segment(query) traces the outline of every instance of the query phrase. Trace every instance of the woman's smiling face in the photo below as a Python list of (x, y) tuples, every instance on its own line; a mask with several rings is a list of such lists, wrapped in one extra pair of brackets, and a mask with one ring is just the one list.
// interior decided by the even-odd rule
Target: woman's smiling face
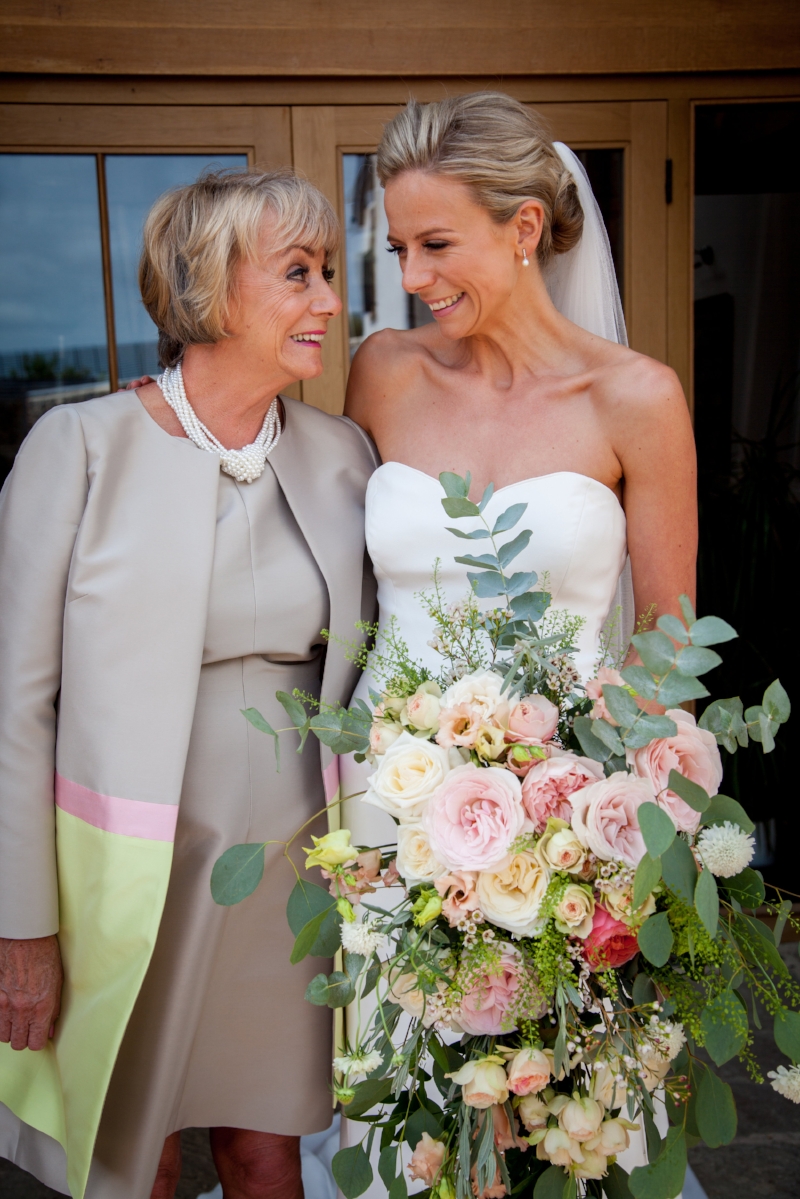
[(474, 199), (468, 186), (456, 178), (411, 169), (388, 181), (385, 191), (385, 206), (389, 223), (389, 240), (393, 251), (398, 254), (403, 272), (403, 288), (428, 304), (440, 330), (449, 339), (458, 339), (480, 333), (498, 319), (506, 319), (512, 314), (509, 304), (520, 278), (523, 243), (533, 266), (541, 228), (539, 202), (525, 203), (526, 218), (499, 224)]

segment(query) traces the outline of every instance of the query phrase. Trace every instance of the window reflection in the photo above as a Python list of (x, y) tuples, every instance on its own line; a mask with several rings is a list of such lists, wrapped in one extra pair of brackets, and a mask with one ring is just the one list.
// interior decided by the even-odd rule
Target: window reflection
[(202, 171), (210, 167), (247, 167), (246, 155), (108, 155), (105, 159), (118, 367), (120, 385), (143, 374), (156, 374), (159, 370), (157, 354), (157, 331), (142, 305), (138, 285), (138, 264), (142, 246), (142, 230), (148, 211), (157, 198), (168, 190), (195, 181)]
[(8, 472), (20, 441), (40, 414), (55, 404), (102, 395), (108, 388), (108, 363), (96, 163), (95, 155), (49, 155), (1, 154), (0, 159), (0, 479)]

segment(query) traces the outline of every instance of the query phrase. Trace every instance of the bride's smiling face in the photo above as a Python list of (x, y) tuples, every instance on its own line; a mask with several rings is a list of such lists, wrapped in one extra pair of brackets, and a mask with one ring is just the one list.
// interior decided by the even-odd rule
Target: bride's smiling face
[[(398, 254), (403, 273), (403, 288), (427, 303), (443, 335), (454, 340), (473, 335), (512, 315), (526, 270), (537, 271), (535, 250), (541, 235), (543, 209), (539, 201), (526, 201), (513, 219), (503, 224), (495, 222), (484, 207), (476, 203), (468, 186), (455, 178), (411, 169), (388, 181), (385, 191), (385, 206), (389, 223), (388, 237), (393, 252)], [(522, 266), (522, 249), (527, 252), (531, 268)]]

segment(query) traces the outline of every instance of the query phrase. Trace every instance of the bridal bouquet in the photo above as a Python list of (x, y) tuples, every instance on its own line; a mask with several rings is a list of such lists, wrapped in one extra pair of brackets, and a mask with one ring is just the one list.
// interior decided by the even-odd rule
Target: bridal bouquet
[[(369, 656), (370, 671), (383, 685), (368, 704), (308, 715), (300, 696), (281, 696), (295, 728), (314, 732), (337, 752), (355, 751), (374, 766), (362, 801), (386, 811), (397, 823), (397, 846), (353, 846), (347, 828), (314, 839), (305, 865), (321, 867), (327, 888), (298, 878), (287, 912), (296, 939), (293, 960), (343, 950), (337, 970), (314, 978), (306, 994), (310, 1003), (352, 1008), (349, 1037), (335, 1058), (335, 1093), (349, 1118), (365, 1124), (365, 1138), (335, 1155), (333, 1173), (347, 1199), (363, 1194), (373, 1179), (372, 1149), (379, 1138), (379, 1172), (391, 1199), (404, 1199), (412, 1180), (432, 1199), (489, 1197), (671, 1199), (682, 1190), (688, 1146), (727, 1144), (736, 1132), (732, 1091), (714, 1070), (737, 1054), (758, 1079), (749, 1023), (768, 1013), (778, 1047), (794, 1063), (770, 1075), (775, 1089), (800, 1103), (800, 996), (776, 948), (792, 906), (780, 893), (768, 908), (776, 917), (774, 931), (753, 913), (765, 903), (765, 886), (751, 862), (754, 826), (738, 802), (717, 793), (723, 774), (719, 746), (731, 753), (755, 740), (768, 753), (791, 706), (777, 680), (756, 708), (728, 698), (707, 705), (699, 722), (679, 705), (709, 696), (699, 678), (722, 660), (711, 647), (737, 635), (716, 617), (697, 618), (686, 596), (681, 599), (682, 620), (667, 615), (632, 638), (639, 666), (610, 661), (608, 637), (596, 675), (582, 686), (572, 658), (581, 620), (551, 608), (545, 580), (507, 569), (531, 537), (528, 529), (498, 544), (523, 516), (525, 504), (513, 505), (490, 528), (483, 515), (492, 488), (477, 505), (468, 499), (469, 478), (443, 473), (444, 509), (453, 520), (478, 520), (477, 527), (450, 529), (459, 539), (490, 542), (491, 553), (462, 555), (473, 591), (462, 603), (448, 606), (437, 583), (419, 598), (429, 613), (442, 670), (436, 675), (410, 656), (399, 629), (391, 625)], [(238, 902), (259, 880), (259, 846), (237, 846), (217, 862), (211, 887), (219, 902)], [(645, 1131), (650, 1162), (627, 1175), (616, 1161), (639, 1126)], [(653, 1117), (663, 1100), (670, 1127), (663, 1139)], [(257, 712), (247, 717), (278, 740)]]

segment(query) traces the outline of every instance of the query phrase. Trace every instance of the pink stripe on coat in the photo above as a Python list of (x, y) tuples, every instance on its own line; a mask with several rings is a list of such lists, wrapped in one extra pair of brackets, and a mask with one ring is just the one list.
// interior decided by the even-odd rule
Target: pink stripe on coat
[(119, 798), (102, 794), (64, 778), (56, 771), (55, 782), (55, 803), (64, 811), (103, 831), (147, 840), (173, 842), (178, 814), (178, 806)]
[(327, 767), (323, 771), (323, 779), (326, 803), (329, 803), (336, 798), (340, 786), (339, 771), (339, 762), (338, 757), (334, 757)]

